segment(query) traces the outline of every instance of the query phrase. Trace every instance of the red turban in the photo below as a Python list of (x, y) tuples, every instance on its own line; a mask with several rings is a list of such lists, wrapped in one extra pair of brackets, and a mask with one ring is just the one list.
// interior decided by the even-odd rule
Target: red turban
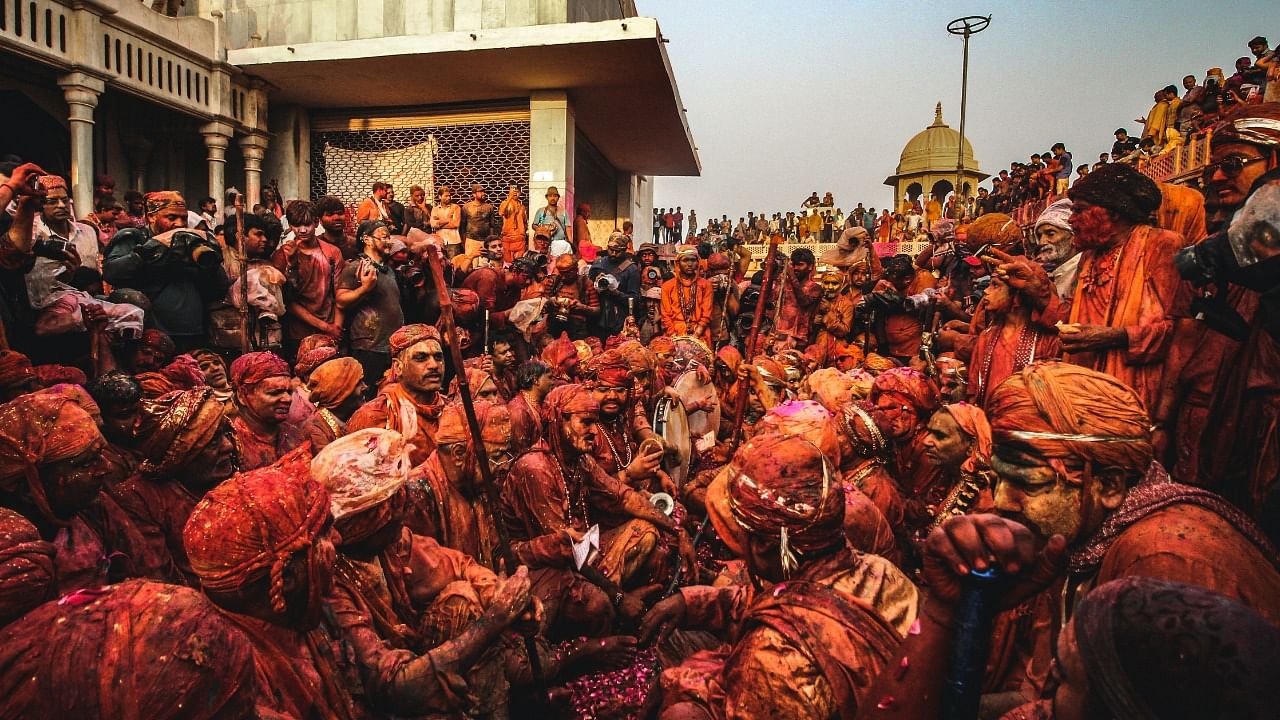
[(728, 257), (722, 253), (712, 253), (707, 260), (707, 268), (708, 272), (716, 272), (729, 269), (731, 265)]
[(283, 573), (293, 554), (308, 551), (312, 607), (318, 607), (323, 569), (319, 567), (315, 543), (330, 515), (330, 500), (327, 491), (311, 477), (308, 447), (304, 446), (287, 454), (274, 464), (235, 476), (209, 491), (193, 510), (184, 529), (184, 544), (192, 569), (205, 590), (224, 593), (232, 593), (263, 577), (270, 577), (269, 596), (272, 608), (278, 613), (285, 612)]
[[(0, 489), (10, 492), (21, 492), (21, 485), (25, 482), (33, 502), (48, 520), (62, 525), (66, 519), (56, 517), (48, 502), (46, 492), (38, 471), (39, 466), (75, 457), (105, 443), (93, 418), (71, 395), (47, 390), (23, 395), (10, 402), (0, 406)], [(58, 482), (60, 478), (52, 478), (51, 482)], [(57, 386), (65, 389), (76, 386)]]
[(273, 377), (290, 377), (290, 370), (288, 364), (280, 357), (269, 351), (247, 353), (236, 358), (231, 365), (229, 373), (232, 386), (237, 390), (251, 387)]
[(674, 353), (675, 349), (675, 342), (669, 337), (664, 335), (652, 338), (648, 346), (651, 352), (660, 357)]
[(317, 333), (305, 337), (300, 341), (298, 349), (295, 356), (299, 361), (310, 351), (325, 347), (337, 349), (337, 341), (332, 337), (325, 334)]
[(618, 346), (617, 350), (626, 360), (633, 375), (653, 371), (656, 367), (656, 359), (651, 351), (638, 341), (630, 340)]
[(195, 589), (144, 580), (133, 580), (93, 591), (93, 595), (69, 596), (62, 601), (45, 603), (0, 632), (0, 716), (35, 718), (117, 718), (121, 720), (208, 720), (227, 717), (253, 717), (258, 689), (252, 643)]
[(160, 374), (169, 379), (180, 389), (188, 389), (204, 385), (204, 374), (195, 358), (188, 354), (177, 355), (171, 362), (160, 370)]
[(52, 544), (43, 540), (34, 524), (18, 513), (6, 508), (0, 508), (0, 627), (21, 616), (47, 599), (55, 588), (54, 548)]
[(974, 439), (973, 450), (960, 466), (966, 472), (973, 472), (990, 467), (992, 443), (991, 428), (986, 415), (980, 407), (964, 402), (944, 405), (942, 409), (951, 415), (964, 433)]
[(30, 359), (24, 354), (10, 350), (2, 350), (0, 354), (0, 388), (11, 389), (17, 389), (36, 379)]
[(140, 440), (139, 448), (145, 457), (143, 471), (157, 475), (169, 475), (183, 468), (212, 442), (225, 421), (225, 405), (214, 393), (212, 388), (203, 386), (195, 389), (171, 392), (160, 397), (143, 401), (138, 436)]
[(304, 354), (300, 353), (294, 367), (295, 375), (301, 379), (305, 379), (317, 368), (322, 364), (337, 357), (339, 353), (335, 347), (321, 346)]
[(927, 418), (940, 407), (940, 395), (936, 384), (917, 370), (909, 368), (891, 368), (879, 374), (874, 381), (872, 387), (872, 399), (885, 395), (891, 395), (910, 405), (920, 419)]
[(1039, 362), (1026, 367), (997, 386), (988, 404), (992, 433), (996, 441), (1015, 441), (1028, 444), (1050, 459), (1074, 457), (1095, 462), (1105, 467), (1118, 467), (1145, 473), (1153, 459), (1151, 421), (1140, 398), (1128, 387), (1110, 375), (1063, 362)]
[(307, 385), (310, 391), (310, 401), (317, 407), (332, 409), (346, 401), (358, 387), (363, 378), (363, 367), (356, 359), (348, 357), (334, 358), (322, 363), (311, 372)]
[(625, 357), (615, 350), (610, 350), (592, 359), (587, 367), (588, 373), (598, 385), (605, 387), (631, 387), (631, 369)]
[(436, 327), (424, 324), (409, 324), (399, 328), (390, 337), (389, 342), (392, 355), (397, 356), (403, 351), (421, 342), (428, 340), (435, 340), (443, 345), (442, 336)]
[(846, 542), (843, 528), (844, 512), (844, 495), (831, 463), (814, 443), (799, 437), (789, 437), (772, 433), (762, 433), (745, 442), (730, 463), (724, 489), (730, 523), (718, 512), (711, 513), (713, 523), (725, 543), (740, 556), (746, 556), (747, 536), (753, 534), (779, 539), (783, 571), (789, 574), (797, 568), (801, 558), (817, 556), (842, 547)]
[(147, 347), (151, 347), (160, 351), (166, 359), (173, 355), (176, 351), (176, 346), (172, 339), (164, 332), (156, 329), (147, 329), (143, 333), (140, 339), (140, 344)]
[(49, 364), (34, 367), (34, 377), (39, 385), (46, 388), (58, 384), (65, 383), (85, 386), (89, 383), (86, 374), (79, 368), (55, 364)]
[(562, 333), (560, 337), (548, 344), (543, 350), (541, 356), (542, 360), (552, 368), (553, 374), (562, 375), (566, 372), (571, 361), (578, 359), (578, 353), (572, 342), (568, 338), (567, 333)]

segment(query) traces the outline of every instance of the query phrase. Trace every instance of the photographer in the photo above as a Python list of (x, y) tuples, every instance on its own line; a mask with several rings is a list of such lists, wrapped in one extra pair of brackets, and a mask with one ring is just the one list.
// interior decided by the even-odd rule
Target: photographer
[(103, 277), (111, 285), (138, 289), (150, 300), (156, 326), (173, 338), (180, 351), (203, 346), (206, 336), (205, 325), (206, 305), (224, 298), (229, 285), (222, 263), (222, 255), (216, 243), (203, 233), (186, 230), (187, 208), (181, 195), (173, 191), (147, 193), (145, 200), (146, 228), (124, 228), (112, 238), (103, 267)]
[(592, 263), (589, 275), (600, 297), (601, 311), (598, 327), (602, 341), (612, 335), (620, 333), (632, 305), (640, 297), (640, 271), (627, 253), (628, 239), (623, 233), (615, 232), (608, 238), (605, 255), (599, 257)]

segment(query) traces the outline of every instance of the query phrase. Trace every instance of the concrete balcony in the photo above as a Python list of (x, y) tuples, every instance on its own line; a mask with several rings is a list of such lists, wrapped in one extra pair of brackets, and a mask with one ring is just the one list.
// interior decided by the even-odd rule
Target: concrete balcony
[(265, 129), (266, 95), (222, 59), (220, 20), (197, 17), (169, 17), (136, 0), (4, 0), (0, 2), (0, 49), (66, 73), (80, 73), (94, 84), (101, 82), (106, 90), (115, 89), (204, 120), (225, 119), (244, 131)]

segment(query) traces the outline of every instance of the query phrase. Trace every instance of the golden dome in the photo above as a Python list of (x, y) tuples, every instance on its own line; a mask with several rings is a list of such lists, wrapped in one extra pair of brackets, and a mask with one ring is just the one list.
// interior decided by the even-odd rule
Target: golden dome
[[(941, 103), (937, 103), (934, 122), (924, 130), (917, 134), (904, 146), (896, 172), (900, 175), (933, 171), (955, 171), (960, 137), (959, 132), (951, 128), (943, 121)], [(979, 172), (979, 165), (975, 158), (972, 146), (966, 137), (964, 147), (964, 166), (967, 171)]]

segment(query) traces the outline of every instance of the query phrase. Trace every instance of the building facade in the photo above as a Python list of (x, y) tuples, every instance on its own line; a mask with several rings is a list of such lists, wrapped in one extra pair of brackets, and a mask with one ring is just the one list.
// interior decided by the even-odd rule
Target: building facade
[[(967, 198), (974, 197), (978, 184), (990, 175), (981, 172), (972, 146), (966, 137), (962, 157), (960, 151), (960, 133), (944, 123), (941, 103), (937, 103), (934, 122), (911, 138), (904, 147), (895, 174), (886, 178), (884, 184), (894, 188), (894, 212), (905, 212), (917, 200), (923, 205), (927, 195), (932, 195), (941, 203), (945, 203), (948, 196), (956, 190), (957, 175), (961, 176), (960, 197)], [(963, 167), (963, 171), (958, 173), (958, 167)]]
[(566, 209), (585, 202), (592, 206), (591, 230), (597, 242), (625, 220), (636, 218), (636, 240), (648, 239), (653, 175), (698, 175), (700, 165), (656, 19), (637, 16), (632, 0), (190, 0), (171, 18), (136, 0), (1, 0), (0, 5), (0, 89), (22, 106), (6, 120), (5, 151), (71, 174), (77, 214), (88, 213), (94, 173), (111, 174), (120, 188), (181, 190), (190, 198), (208, 195), (221, 201), (227, 185), (236, 185), (256, 204), (264, 184), (277, 183), (284, 197), (338, 196), (353, 206), (369, 193), (373, 180), (392, 182), (403, 199), (414, 184), (433, 190), (449, 184), (464, 201), (472, 184), (482, 184), (496, 203), (514, 181), (531, 209), (541, 206), (547, 187), (558, 186)]

